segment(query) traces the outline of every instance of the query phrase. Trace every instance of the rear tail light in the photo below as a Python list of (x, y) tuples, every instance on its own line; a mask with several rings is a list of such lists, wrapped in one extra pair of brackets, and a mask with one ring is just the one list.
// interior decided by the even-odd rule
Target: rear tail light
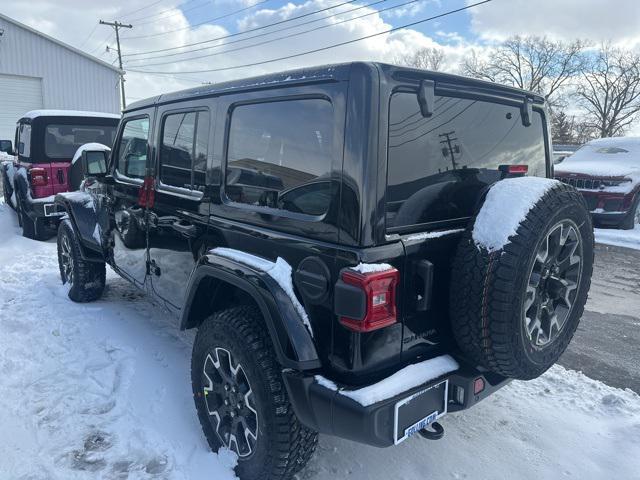
[(361, 290), (364, 294), (365, 306), (365, 312), (363, 317), (358, 319), (344, 316), (339, 317), (340, 323), (351, 330), (358, 332), (369, 332), (397, 323), (396, 292), (399, 281), (399, 273), (396, 268), (378, 272), (361, 273), (347, 268), (342, 274), (342, 282)]
[(145, 208), (153, 208), (155, 201), (155, 195), (154, 178), (149, 176), (144, 178), (143, 184), (140, 188), (138, 194), (138, 205)]
[(525, 176), (528, 172), (528, 165), (524, 164), (517, 165), (499, 165), (499, 169), (504, 176)]
[(474, 384), (474, 394), (477, 395), (482, 392), (485, 388), (485, 383), (483, 378), (481, 377), (475, 379)]
[(40, 186), (46, 186), (48, 183), (48, 175), (47, 170), (43, 168), (36, 167), (29, 170), (30, 180), (31, 185), (35, 187)]

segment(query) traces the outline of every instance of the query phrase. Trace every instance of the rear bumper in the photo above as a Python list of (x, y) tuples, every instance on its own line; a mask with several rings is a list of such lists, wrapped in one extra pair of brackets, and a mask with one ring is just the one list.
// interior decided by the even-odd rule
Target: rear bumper
[[(445, 380), (449, 380), (447, 411), (452, 412), (468, 409), (510, 382), (510, 379), (489, 373), (481, 373), (474, 369), (464, 367), (457, 371), (413, 388), (391, 398), (366, 407), (333, 389), (321, 384), (312, 376), (292, 371), (285, 371), (283, 375), (290, 401), (299, 420), (308, 427), (322, 433), (377, 447), (386, 447), (394, 445), (395, 411), (396, 403), (418, 392)], [(483, 378), (485, 386), (484, 390), (477, 395), (473, 395), (474, 383), (477, 378)]]
[(582, 194), (586, 201), (594, 222), (598, 225), (616, 226), (622, 223), (628, 215), (634, 204), (636, 192), (626, 193), (613, 193), (605, 191), (599, 191), (579, 190)]
[(25, 213), (34, 220), (38, 218), (43, 218), (55, 223), (55, 222), (59, 221), (60, 217), (66, 212), (60, 206), (55, 204), (53, 195), (48, 197), (32, 199), (34, 198), (28, 198), (22, 202), (22, 207)]

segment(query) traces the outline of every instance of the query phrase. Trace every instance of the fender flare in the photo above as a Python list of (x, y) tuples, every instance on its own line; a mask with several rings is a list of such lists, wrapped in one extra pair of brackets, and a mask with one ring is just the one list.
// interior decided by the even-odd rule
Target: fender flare
[[(105, 256), (101, 246), (97, 244), (93, 238), (87, 240), (86, 235), (83, 235), (78, 223), (78, 208), (86, 210), (79, 201), (70, 199), (58, 193), (55, 197), (54, 203), (64, 209), (79, 240), (81, 256), (83, 260), (93, 262), (105, 262)], [(86, 198), (91, 198), (88, 193)], [(97, 217), (94, 219), (97, 221)]]
[(289, 297), (275, 280), (266, 273), (228, 258), (209, 253), (201, 258), (190, 278), (180, 324), (181, 330), (197, 327), (204, 318), (192, 307), (201, 282), (206, 279), (211, 279), (228, 284), (243, 291), (253, 299), (261, 312), (274, 346), (280, 364), (285, 368), (292, 368), (298, 370), (320, 369), (321, 365), (312, 337)]

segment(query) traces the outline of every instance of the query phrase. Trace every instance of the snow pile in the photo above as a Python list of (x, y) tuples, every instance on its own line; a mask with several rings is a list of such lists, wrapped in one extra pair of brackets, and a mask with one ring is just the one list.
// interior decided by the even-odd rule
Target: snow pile
[(348, 397), (366, 407), (381, 401), (389, 399), (402, 393), (436, 379), (459, 368), (458, 363), (450, 355), (445, 355), (405, 367), (389, 377), (375, 384), (355, 390), (339, 390), (333, 382), (319, 375), (315, 376), (316, 381), (327, 388), (336, 391), (341, 395)]
[(474, 224), (473, 239), (478, 248), (482, 247), (491, 252), (501, 250), (508, 242), (510, 237), (515, 235), (520, 224), (526, 217), (528, 213), (534, 206), (558, 181), (539, 177), (521, 177), (502, 180), (492, 186)]
[(66, 289), (61, 285), (57, 264), (55, 239), (48, 242), (38, 242), (21, 237), (14, 213), (6, 206), (0, 205), (0, 425), (1, 479), (43, 479), (58, 480), (130, 478), (137, 479), (163, 478), (181, 480), (196, 478), (234, 479), (235, 457), (229, 451), (216, 455), (210, 452), (197, 419), (188, 372), (193, 332), (180, 332), (172, 319), (127, 282), (108, 271), (108, 286), (103, 300), (90, 304), (75, 304), (68, 299)]
[(350, 267), (350, 269), (362, 274), (387, 271), (393, 269), (394, 267), (386, 263), (370, 264), (363, 263), (359, 263), (356, 267)]
[(263, 258), (244, 252), (229, 248), (222, 247), (218, 247), (211, 250), (212, 253), (234, 260), (266, 273), (275, 280), (290, 298), (295, 308), (312, 337), (313, 337), (313, 332), (310, 321), (304, 308), (300, 303), (295, 294), (293, 286), (292, 275), (292, 267), (283, 259), (278, 257), (275, 263)]
[(442, 238), (443, 237), (460, 233), (464, 231), (464, 229), (452, 229), (450, 230), (445, 230), (419, 233), (410, 235), (403, 239), (407, 242), (415, 242), (430, 239)]
[(83, 152), (88, 150), (91, 151), (100, 151), (109, 152), (112, 150), (107, 146), (100, 143), (93, 142), (89, 143), (83, 145), (79, 147), (74, 156), (72, 160), (73, 165), (81, 156)]
[(594, 229), (596, 242), (599, 243), (640, 250), (640, 226), (637, 226), (632, 230), (602, 229), (596, 228)]
[[(181, 332), (173, 319), (132, 285), (108, 271), (104, 300), (89, 304), (74, 304), (60, 285), (55, 240), (40, 243), (21, 237), (14, 213), (6, 206), (0, 206), (0, 423), (0, 479), (66, 480), (105, 479), (156, 479), (180, 480), (201, 479), (234, 480), (234, 457), (229, 452), (211, 453), (202, 434), (193, 403), (189, 371), (193, 332)], [(554, 367), (542, 377), (530, 382), (514, 382), (468, 411), (444, 416), (445, 437), (437, 442), (427, 442), (416, 436), (397, 447), (381, 449), (321, 435), (315, 458), (299, 475), (300, 480), (373, 479), (507, 479), (530, 480), (569, 478), (586, 480), (637, 479), (640, 454), (640, 397), (629, 390), (616, 389), (560, 367)]]

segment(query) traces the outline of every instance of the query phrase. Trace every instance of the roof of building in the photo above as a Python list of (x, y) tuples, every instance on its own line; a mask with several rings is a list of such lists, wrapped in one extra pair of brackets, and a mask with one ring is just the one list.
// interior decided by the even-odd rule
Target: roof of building
[(121, 115), (102, 112), (84, 111), (68, 110), (40, 109), (42, 110), (34, 110), (26, 113), (20, 118), (25, 119), (33, 119), (39, 117), (90, 117), (107, 118), (120, 119)]
[(121, 73), (120, 69), (85, 52), (39, 31), (12, 18), (0, 13), (0, 19), (4, 20), (15, 25), (56, 44), (70, 51), (86, 58), (92, 61), (117, 72)]

